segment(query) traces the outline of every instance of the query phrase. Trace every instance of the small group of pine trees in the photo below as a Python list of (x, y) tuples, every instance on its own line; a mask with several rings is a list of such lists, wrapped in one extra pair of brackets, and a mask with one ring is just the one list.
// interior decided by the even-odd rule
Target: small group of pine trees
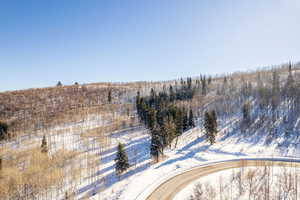
[[(158, 161), (159, 156), (163, 154), (164, 148), (168, 146), (170, 147), (172, 140), (179, 137), (183, 132), (195, 127), (194, 117), (192, 109), (187, 109), (184, 107), (178, 107), (174, 101), (178, 100), (176, 101), (191, 99), (193, 98), (193, 90), (191, 80), (189, 77), (186, 82), (182, 80), (180, 88), (174, 91), (173, 86), (169, 86), (169, 92), (163, 91), (157, 94), (152, 88), (149, 96), (145, 97), (141, 97), (139, 92), (137, 93), (136, 102), (137, 111), (140, 121), (144, 123), (146, 127), (150, 130), (151, 134), (151, 140), (150, 155)], [(178, 141), (176, 139), (175, 148)]]
[(215, 110), (211, 110), (213, 111), (206, 111), (204, 115), (204, 127), (206, 131), (206, 139), (211, 143), (209, 144), (214, 144), (217, 132), (217, 118)]
[[(63, 86), (62, 82), (60, 81), (58, 81), (56, 85), (58, 87)], [(74, 85), (78, 86), (80, 84), (77, 82), (78, 81), (74, 82)]]

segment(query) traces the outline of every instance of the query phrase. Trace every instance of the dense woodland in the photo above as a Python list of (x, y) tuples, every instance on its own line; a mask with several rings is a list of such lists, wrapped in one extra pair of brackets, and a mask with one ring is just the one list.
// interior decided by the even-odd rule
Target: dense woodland
[[(136, 101), (137, 112), (140, 120), (150, 130), (152, 139), (151, 144), (151, 155), (158, 160), (159, 155), (163, 155), (164, 147), (171, 147), (172, 142), (175, 138), (175, 149), (177, 142), (178, 136), (189, 129), (195, 127), (195, 121), (197, 117), (199, 126), (204, 128), (207, 140), (211, 145), (216, 142), (216, 136), (218, 132), (218, 121), (229, 121), (236, 117), (239, 119), (235, 124), (242, 137), (247, 137), (247, 135), (259, 130), (261, 135), (267, 135), (268, 139), (266, 143), (270, 142), (277, 137), (279, 132), (285, 132), (286, 138), (293, 137), (295, 138), (294, 144), (299, 141), (300, 129), (299, 119), (300, 101), (300, 81), (299, 66), (290, 64), (277, 68), (266, 69), (251, 73), (244, 73), (236, 74), (215, 78), (201, 76), (197, 79), (188, 78), (185, 80), (182, 79), (173, 85), (169, 85), (168, 88), (164, 85), (160, 93), (151, 88), (149, 96), (141, 97), (139, 93), (137, 94)], [(211, 100), (207, 103), (198, 103), (205, 102), (206, 98)], [(198, 114), (195, 119), (193, 112)]]
[(175, 103), (178, 101), (185, 100), (191, 100), (193, 97), (195, 88), (192, 88), (192, 79), (188, 78), (186, 82), (182, 80), (179, 88), (175, 87), (174, 90), (172, 85), (170, 85), (168, 93), (165, 88), (157, 94), (152, 88), (149, 96), (143, 97), (140, 96), (139, 91), (136, 98), (136, 103), (137, 111), (139, 118), (151, 132), (151, 155), (158, 161), (159, 156), (163, 155), (163, 151), (165, 147), (170, 146), (174, 138), (178, 138), (183, 132), (195, 127), (193, 112), (192, 110), (187, 108), (184, 106), (179, 106)]

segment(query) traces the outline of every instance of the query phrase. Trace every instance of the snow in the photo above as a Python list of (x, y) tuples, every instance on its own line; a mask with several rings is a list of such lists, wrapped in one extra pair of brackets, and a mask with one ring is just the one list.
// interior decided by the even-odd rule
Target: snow
[[(100, 188), (99, 184), (92, 183), (85, 187), (84, 192), (89, 194), (89, 196), (92, 196), (91, 199), (99, 199), (104, 200), (117, 199), (120, 195), (126, 186), (132, 181), (133, 177), (137, 176), (148, 168), (150, 167), (150, 163), (151, 161), (149, 152), (150, 138), (146, 129), (142, 128), (138, 128), (137, 130), (133, 131), (127, 131), (115, 133), (110, 135), (112, 142), (111, 147), (104, 151), (101, 156), (101, 169), (98, 173), (105, 181), (105, 189), (93, 197), (92, 195), (98, 192)], [(120, 141), (122, 143), (125, 145), (125, 151), (127, 152), (131, 166), (129, 170), (120, 176), (120, 180), (115, 171), (115, 167), (116, 147)]]
[[(139, 127), (118, 131), (109, 135), (112, 144), (100, 154), (97, 149), (90, 148), (81, 142), (80, 135), (84, 130), (97, 127), (110, 122), (104, 122), (100, 119), (94, 118), (80, 124), (70, 124), (63, 127), (58, 127), (51, 132), (61, 131), (61, 134), (54, 134), (55, 136), (51, 138), (51, 144), (57, 147), (53, 149), (65, 148), (69, 150), (89, 151), (99, 157), (99, 171), (95, 174), (96, 178), (92, 181), (84, 180), (79, 186), (77, 193), (76, 199), (82, 199), (88, 195), (90, 199), (113, 200), (117, 199), (124, 200), (132, 200), (143, 199), (160, 184), (175, 175), (189, 169), (205, 164), (218, 161), (232, 159), (250, 157), (266, 157), (270, 158), (274, 157), (283, 156), (300, 157), (300, 144), (294, 144), (292, 139), (287, 142), (283, 132), (275, 139), (270, 144), (265, 142), (268, 138), (267, 134), (263, 134), (259, 131), (255, 131), (250, 135), (246, 137), (241, 137), (241, 133), (238, 129), (240, 116), (234, 116), (226, 120), (219, 120), (219, 130), (216, 144), (210, 145), (206, 142), (204, 131), (201, 127), (200, 122), (198, 122), (199, 127), (189, 130), (179, 137), (176, 149), (173, 144), (171, 149), (165, 149), (166, 160), (152, 165), (149, 153), (150, 143), (150, 136), (145, 128)], [(130, 169), (119, 178), (115, 173), (115, 163), (116, 147), (119, 142), (123, 143), (131, 165)], [(41, 140), (42, 134), (36, 137), (37, 142)], [(17, 146), (17, 142), (11, 144)]]
[[(223, 199), (226, 195), (228, 197), (232, 195), (228, 193), (233, 193), (233, 196), (237, 196), (239, 200), (240, 199), (249, 199), (249, 193), (245, 192), (242, 196), (239, 195), (237, 186), (232, 188), (231, 182), (232, 184), (232, 176), (237, 173), (242, 171), (240, 170), (242, 169), (228, 169), (230, 170), (225, 170), (213, 173), (206, 176), (200, 178), (187, 186), (182, 190), (178, 192), (176, 196), (172, 199), (175, 200), (189, 200), (194, 191), (194, 187), (198, 184), (204, 184), (214, 185), (216, 190), (221, 189), (216, 185), (221, 183), (226, 188), (222, 188), (223, 192), (222, 192)], [(271, 170), (271, 174), (272, 179), (270, 188), (276, 188), (277, 191), (278, 189), (278, 182), (280, 182), (280, 177), (284, 172), (286, 170), (292, 173), (298, 173), (298, 169), (296, 170), (292, 168), (273, 166)], [(245, 175), (250, 170), (254, 171), (253, 170), (257, 172), (258, 169), (262, 170), (262, 167), (244, 167), (242, 170)], [(254, 184), (264, 184), (264, 182), (261, 182), (262, 174), (255, 177), (257, 182)], [(241, 187), (244, 187), (244, 183), (243, 186)]]
[(265, 136), (258, 132), (253, 133), (252, 137), (242, 138), (236, 133), (235, 128), (237, 127), (236, 123), (239, 123), (238, 118), (226, 123), (221, 124), (220, 132), (218, 133), (217, 142), (213, 145), (209, 145), (205, 140), (204, 131), (199, 128), (196, 128), (187, 132), (180, 136), (177, 148), (173, 148), (172, 150), (167, 150), (165, 153), (168, 159), (160, 163), (151, 166), (146, 171), (135, 176), (134, 180), (128, 184), (119, 199), (125, 200), (142, 199), (146, 197), (147, 191), (150, 191), (169, 178), (185, 170), (213, 161), (228, 159), (252, 157), (270, 158), (283, 156), (286, 157), (299, 157), (300, 153), (299, 145), (288, 145), (288, 147), (280, 148), (279, 145), (284, 136), (278, 138), (268, 145), (264, 142), (267, 136)]

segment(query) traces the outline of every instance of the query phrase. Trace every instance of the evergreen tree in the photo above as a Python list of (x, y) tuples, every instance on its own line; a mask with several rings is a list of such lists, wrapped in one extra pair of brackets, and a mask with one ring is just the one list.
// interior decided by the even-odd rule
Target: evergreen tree
[(214, 133), (217, 133), (217, 116), (215, 110), (212, 110), (211, 112), (211, 116), (213, 125), (213, 129), (212, 129)]
[(141, 92), (137, 91), (136, 102), (136, 107), (138, 116), (142, 115), (141, 114), (141, 110), (142, 112), (141, 107), (141, 100), (140, 93)]
[(184, 131), (188, 130), (189, 126), (188, 121), (188, 115), (186, 110), (183, 106), (182, 111), (182, 117), (183, 127), (183, 131)]
[(185, 84), (183, 78), (180, 79), (180, 84), (183, 86)]
[(210, 112), (206, 111), (205, 113), (204, 120), (204, 126), (206, 130), (206, 137), (210, 144), (214, 144), (215, 142), (215, 135), (217, 132), (217, 125), (216, 114), (214, 110)]
[(153, 158), (155, 158), (156, 162), (158, 162), (160, 154), (163, 154), (163, 145), (160, 134), (160, 129), (157, 127), (156, 127), (152, 130), (151, 134), (152, 134), (151, 140), (150, 153)]
[(201, 81), (202, 89), (202, 95), (204, 95), (204, 97), (207, 93), (207, 89), (206, 78), (205, 76), (201, 76), (200, 81)]
[(147, 111), (147, 121), (146, 123), (148, 128), (151, 130), (153, 129), (156, 123), (156, 113), (155, 109), (151, 108), (150, 107)]
[(162, 109), (158, 109), (156, 112), (156, 122), (160, 127), (164, 125), (165, 117), (166, 119), (166, 114), (164, 110)]
[(289, 74), (287, 78), (287, 82), (286, 82), (284, 95), (289, 98), (293, 97), (295, 89), (294, 86), (294, 81), (295, 83), (292, 73), (292, 68), (291, 63), (289, 63), (289, 67), (288, 68)]
[(187, 89), (191, 90), (192, 88), (192, 78), (188, 77), (190, 78), (187, 78)]
[(182, 134), (183, 130), (183, 114), (181, 109), (175, 108), (175, 116), (176, 132), (176, 136), (178, 136)]
[(249, 103), (245, 103), (242, 108), (243, 118), (244, 122), (249, 123), (250, 121), (250, 104)]
[(169, 96), (170, 102), (171, 102), (175, 101), (176, 95), (173, 89), (172, 85), (170, 85), (169, 90)]
[(171, 148), (170, 144), (171, 145), (173, 139), (175, 138), (176, 134), (176, 126), (172, 119), (170, 120), (165, 122), (164, 125), (165, 132), (167, 137), (166, 138), (166, 143), (167, 141), (166, 145), (169, 145)]
[(272, 115), (272, 119), (274, 123), (277, 118), (276, 111), (276, 109), (280, 102), (280, 79), (278, 74), (277, 71), (273, 71), (272, 76), (272, 97), (271, 101)]
[(6, 122), (1, 122), (0, 120), (0, 140), (6, 139), (8, 136), (8, 124), (4, 123)]
[(207, 82), (209, 86), (210, 85), (212, 81), (212, 77), (210, 75)]
[(124, 145), (121, 143), (119, 143), (117, 149), (117, 154), (115, 159), (116, 165), (116, 170), (117, 174), (120, 174), (127, 170), (129, 167), (130, 166), (128, 161), (128, 157), (124, 149)]
[(191, 108), (189, 112), (188, 127), (190, 128), (194, 128), (195, 126), (193, 112)]
[(44, 134), (42, 141), (41, 148), (41, 152), (46, 153), (48, 152), (48, 150), (46, 137)]
[(151, 108), (152, 107), (155, 105), (156, 96), (156, 93), (153, 88), (152, 88), (150, 92), (149, 104)]
[(175, 114), (174, 112), (175, 116), (174, 118), (176, 129), (176, 137), (175, 148), (177, 147), (178, 137), (182, 134), (183, 130), (183, 115), (182, 110), (177, 108), (176, 106), (174, 109)]
[(69, 200), (69, 196), (68, 191), (66, 191), (64, 196), (65, 196), (64, 200)]
[(112, 101), (112, 94), (110, 89), (108, 92), (108, 103), (111, 103)]
[(62, 86), (62, 85), (61, 81), (57, 81), (59, 82), (55, 85), (58, 86)]

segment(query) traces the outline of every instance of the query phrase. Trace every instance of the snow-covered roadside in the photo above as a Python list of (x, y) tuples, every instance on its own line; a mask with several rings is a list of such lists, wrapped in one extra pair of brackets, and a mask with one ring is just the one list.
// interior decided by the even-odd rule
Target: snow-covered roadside
[[(215, 199), (225, 199), (230, 198), (237, 199), (249, 199), (249, 195), (252, 195), (257, 192), (252, 191), (250, 194), (249, 187), (249, 183), (255, 185), (254, 189), (261, 190), (265, 185), (267, 181), (269, 183), (268, 188), (272, 188), (267, 195), (276, 195), (276, 192), (282, 193), (278, 189), (285, 184), (290, 184), (290, 182), (283, 182), (279, 180), (284, 177), (285, 180), (292, 180), (292, 176), (299, 173), (299, 168), (287, 167), (271, 166), (273, 167), (247, 167), (231, 169), (217, 172), (208, 175), (200, 178), (187, 186), (176, 195), (172, 200), (189, 200), (194, 193), (195, 186), (201, 183), (202, 187), (203, 196), (209, 190), (212, 185), (213, 189), (212, 196), (215, 195)], [(242, 196), (239, 192), (240, 188), (242, 191)], [(270, 180), (266, 181), (263, 181), (264, 178)], [(271, 199), (277, 199), (279, 198), (271, 197)], [(265, 193), (261, 191), (260, 194), (261, 195)], [(241, 177), (240, 179), (236, 180), (237, 177)], [(296, 184), (293, 179), (293, 184)]]
[[(219, 160), (232, 159), (244, 157), (264, 157), (293, 156), (300, 157), (300, 145), (290, 145), (279, 148), (280, 141), (284, 139), (284, 135), (282, 135), (272, 142), (267, 145), (265, 142), (268, 136), (257, 131), (251, 135), (246, 137), (241, 137), (239, 130), (239, 115), (227, 121), (221, 121), (219, 125), (219, 130), (216, 144), (210, 145), (206, 142), (205, 137), (204, 130), (197, 127), (184, 133), (180, 137), (176, 148), (168, 149), (164, 152), (167, 157), (165, 161), (152, 165), (149, 153), (150, 141), (150, 137), (145, 129), (128, 131), (123, 132), (111, 135), (112, 146), (102, 153), (101, 170), (97, 173), (104, 178), (105, 185), (105, 189), (101, 191), (100, 186), (102, 184), (96, 182), (91, 184), (85, 185), (81, 191), (85, 191), (77, 197), (82, 197), (89, 193), (90, 199), (112, 200), (116, 199), (127, 200), (131, 200), (135, 199), (147, 189), (155, 186), (168, 177), (180, 172), (202, 164)], [(116, 146), (118, 142), (122, 142), (125, 146), (127, 152), (132, 166), (119, 180), (115, 173), (114, 161), (116, 150)]]
[[(156, 186), (163, 182), (166, 178), (171, 176), (184, 170), (192, 168), (208, 162), (213, 161), (246, 157), (270, 157), (268, 158), (284, 156), (300, 157), (300, 150), (297, 145), (289, 146), (289, 148), (283, 149), (278, 148), (278, 140), (268, 145), (265, 144), (263, 138), (258, 133), (254, 133), (250, 140), (246, 138), (242, 139), (239, 135), (235, 135), (230, 125), (224, 125), (218, 135), (216, 144), (210, 146), (205, 140), (204, 132), (200, 129), (196, 128), (185, 133), (180, 137), (178, 145), (176, 149), (168, 150), (165, 153), (169, 159), (151, 166), (144, 172), (136, 176), (128, 185), (122, 193), (119, 199), (126, 200), (133, 200), (140, 196), (144, 191)], [(282, 138), (278, 138), (280, 141)]]
[[(278, 149), (278, 141), (285, 139), (281, 136), (275, 141), (267, 146), (264, 142), (265, 136), (256, 131), (252, 136), (243, 138), (237, 132), (235, 123), (239, 123), (238, 118), (232, 119), (228, 122), (223, 122), (219, 124), (219, 131), (216, 144), (210, 145), (205, 141), (204, 130), (197, 127), (184, 133), (179, 137), (176, 149), (173, 144), (172, 149), (168, 149), (164, 152), (167, 158), (165, 161), (152, 165), (149, 153), (150, 143), (150, 137), (147, 130), (143, 128), (132, 129), (120, 131), (110, 134), (111, 142), (111, 146), (98, 155), (101, 160), (99, 164), (100, 168), (94, 182), (84, 181), (80, 184), (76, 199), (82, 199), (87, 196), (91, 199), (112, 200), (116, 199), (127, 200), (134, 200), (147, 189), (155, 187), (160, 183), (169, 177), (175, 174), (199, 165), (220, 160), (248, 157), (267, 156), (271, 157), (276, 156), (294, 156), (298, 157), (300, 150), (299, 145), (292, 145), (287, 148)], [(55, 144), (58, 150), (62, 146), (71, 150), (92, 151), (91, 153), (97, 154), (97, 151), (90, 149), (86, 149), (85, 145), (80, 142), (79, 135), (85, 128), (76, 129), (77, 127), (72, 127), (67, 131), (52, 138), (51, 143)], [(115, 162), (116, 146), (119, 142), (123, 143), (130, 160), (131, 168), (119, 178), (115, 175)], [(103, 123), (98, 119), (92, 122), (85, 122), (83, 127), (91, 128)], [(37, 136), (40, 140), (42, 136)]]

